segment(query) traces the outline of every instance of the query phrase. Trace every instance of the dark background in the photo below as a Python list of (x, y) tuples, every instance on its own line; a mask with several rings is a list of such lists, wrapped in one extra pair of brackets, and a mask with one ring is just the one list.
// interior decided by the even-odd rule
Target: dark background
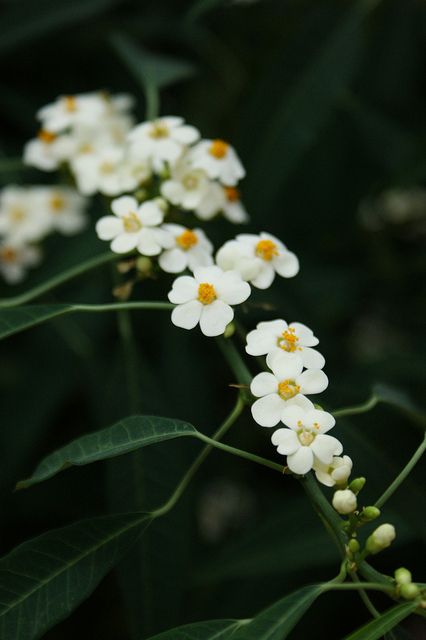
[[(249, 329), (259, 320), (280, 317), (307, 323), (320, 339), (330, 386), (320, 399), (329, 409), (364, 401), (376, 383), (387, 384), (399, 405), (421, 407), (424, 379), (423, 290), (426, 199), (417, 217), (397, 223), (388, 220), (380, 195), (386, 189), (422, 187), (426, 179), (424, 101), (426, 13), (422, 0), (384, 0), (375, 7), (350, 1), (290, 0), (236, 3), (109, 0), (3, 2), (0, 50), (0, 83), (2, 130), (0, 177), (3, 184), (53, 182), (54, 176), (29, 170), (12, 170), (6, 159), (20, 156), (24, 142), (36, 133), (35, 111), (58, 95), (100, 89), (132, 92), (138, 99), (138, 118), (144, 119), (143, 90), (111, 43), (116, 33), (125, 34), (145, 50), (183, 59), (195, 67), (190, 78), (161, 92), (161, 113), (182, 115), (206, 137), (222, 137), (234, 143), (248, 171), (241, 190), (255, 230), (268, 230), (283, 240), (301, 259), (301, 274), (289, 281), (279, 280), (266, 292), (257, 292), (242, 318)], [(296, 481), (214, 451), (174, 512), (151, 526), (119, 572), (107, 577), (89, 600), (45, 637), (50, 640), (101, 637), (105, 640), (140, 639), (181, 623), (210, 618), (246, 618), (300, 585), (332, 578), (339, 568), (333, 548)], [(129, 414), (125, 370), (114, 315), (71, 316), (7, 340), (1, 347), (0, 466), (0, 548), (3, 553), (35, 534), (90, 516), (156, 506), (167, 496), (200, 447), (196, 443), (175, 441), (115, 461), (72, 470), (26, 492), (12, 493), (16, 481), (28, 475), (41, 456), (78, 435), (105, 426)], [(224, 417), (236, 394), (227, 386), (234, 381), (213, 340), (174, 328), (166, 314), (135, 314), (131, 317), (138, 346), (141, 412), (185, 419), (210, 434)], [(368, 478), (361, 503), (372, 504), (407, 461), (420, 442), (421, 432), (407, 412), (382, 405), (370, 413), (338, 422), (335, 432), (354, 461), (354, 473)], [(398, 538), (392, 548), (373, 560), (376, 567), (388, 573), (407, 565), (421, 581), (424, 498), (420, 485), (422, 474), (418, 467), (385, 507), (382, 521), (395, 523)], [(369, 618), (355, 593), (322, 596), (291, 635), (297, 640), (318, 632), (319, 623), (328, 640), (339, 639)], [(16, 293), (105, 248), (91, 229), (75, 239), (48, 239), (44, 264)], [(106, 266), (63, 288), (46, 300), (105, 302), (111, 301), (111, 274)], [(248, 409), (228, 437), (228, 442), (273, 458), (269, 432), (253, 424)], [(167, 276), (162, 281), (142, 283), (134, 292), (134, 299), (164, 299), (172, 279)], [(235, 229), (221, 220), (208, 225), (207, 232), (219, 243), (232, 236)], [(394, 634), (399, 638), (421, 638), (417, 619)], [(93, 200), (92, 217), (101, 216), (100, 202)], [(389, 605), (381, 596), (372, 596), (379, 609)], [(368, 204), (363, 224), (358, 210)], [(11, 289), (2, 285), (1, 296), (10, 295)], [(273, 311), (260, 308), (263, 303), (275, 305)]]

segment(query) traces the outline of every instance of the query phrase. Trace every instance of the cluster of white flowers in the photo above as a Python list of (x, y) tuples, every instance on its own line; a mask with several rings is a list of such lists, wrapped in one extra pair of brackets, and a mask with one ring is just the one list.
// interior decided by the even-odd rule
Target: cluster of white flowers
[(328, 387), (328, 378), (322, 370), (325, 363), (324, 357), (314, 348), (319, 342), (311, 330), (303, 324), (296, 322), (289, 324), (281, 319), (259, 323), (256, 328), (247, 335), (246, 352), (254, 356), (266, 356), (266, 364), (270, 371), (261, 372), (253, 378), (250, 389), (252, 393), (257, 399), (252, 406), (252, 414), (255, 421), (263, 427), (276, 427), (281, 421), (286, 427), (277, 429), (272, 436), (272, 443), (277, 447), (278, 453), (287, 456), (287, 467), (294, 473), (302, 475), (313, 469), (319, 481), (328, 486), (332, 486), (346, 483), (351, 471), (352, 463), (348, 456), (339, 457), (343, 450), (341, 443), (327, 432), (335, 426), (335, 419), (331, 414), (316, 407), (306, 396), (320, 393)]
[(72, 235), (81, 231), (86, 224), (87, 220), (85, 213), (86, 199), (72, 188), (44, 186), (20, 187), (10, 186), (3, 189), (0, 193), (0, 272), (7, 283), (12, 284), (19, 283), (24, 277), (28, 268), (36, 266), (41, 260), (40, 242), (48, 235), (53, 232), (58, 232), (65, 235)]

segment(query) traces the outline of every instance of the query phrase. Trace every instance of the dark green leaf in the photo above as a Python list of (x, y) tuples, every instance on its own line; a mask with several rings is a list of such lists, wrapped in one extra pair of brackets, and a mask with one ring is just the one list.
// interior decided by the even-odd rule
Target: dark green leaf
[(245, 621), (223, 620), (213, 620), (191, 624), (162, 633), (151, 638), (151, 640), (227, 640), (240, 628), (246, 624)]
[(0, 339), (2, 339), (31, 327), (35, 326), (49, 320), (62, 315), (72, 310), (72, 305), (64, 304), (57, 304), (53, 305), (39, 305), (0, 309)]
[(79, 438), (48, 456), (40, 463), (31, 477), (19, 483), (17, 488), (25, 488), (49, 478), (66, 468), (73, 465), (83, 465), (117, 456), (163, 441), (184, 436), (194, 436), (198, 433), (193, 426), (185, 422), (173, 419), (145, 416), (134, 416), (122, 420), (112, 426)]
[(384, 634), (388, 632), (401, 621), (413, 612), (417, 605), (416, 603), (410, 602), (400, 604), (386, 611), (384, 614), (368, 623), (356, 631), (347, 636), (344, 640), (378, 640), (383, 637)]
[(126, 514), (84, 521), (44, 534), (21, 545), (0, 561), (0, 637), (9, 640), (36, 640), (57, 623), (68, 616), (81, 602), (89, 596), (104, 576), (120, 559), (128, 547), (134, 543), (143, 529), (150, 521), (150, 516), (143, 514)]

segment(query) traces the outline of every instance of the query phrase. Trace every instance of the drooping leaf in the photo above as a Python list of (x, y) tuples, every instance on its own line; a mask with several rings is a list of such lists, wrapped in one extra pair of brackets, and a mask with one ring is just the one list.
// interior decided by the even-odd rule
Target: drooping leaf
[(407, 603), (400, 604), (387, 610), (384, 614), (368, 623), (356, 631), (345, 637), (345, 640), (378, 640), (382, 637), (400, 622), (413, 612), (417, 605), (416, 603), (410, 602), (405, 602)]
[(5, 639), (22, 640), (36, 640), (57, 623), (65, 618), (85, 599), (90, 595), (104, 576), (121, 558), (129, 546), (133, 544), (150, 520), (149, 514), (124, 514), (93, 519), (76, 523), (58, 530), (50, 531), (19, 546), (0, 561), (0, 637)]
[[(307, 610), (323, 590), (322, 585), (305, 587), (285, 597), (263, 611), (251, 620), (203, 622), (168, 631), (152, 638), (149, 640), (176, 640), (180, 638), (188, 638), (188, 640), (232, 640), (271, 640), (285, 640)], [(217, 624), (216, 628), (211, 625)]]
[(167, 55), (150, 52), (137, 43), (129, 36), (123, 33), (117, 33), (112, 36), (111, 41), (114, 48), (133, 75), (143, 86), (152, 85), (158, 90), (179, 82), (193, 76), (196, 72), (196, 68), (192, 63), (173, 57)]
[(112, 426), (81, 437), (46, 457), (38, 466), (30, 478), (19, 483), (17, 488), (25, 488), (48, 479), (69, 466), (90, 464), (96, 461), (112, 458), (152, 444), (179, 437), (188, 436), (197, 437), (198, 432), (193, 426), (185, 422), (173, 419), (145, 416), (133, 416), (122, 420)]

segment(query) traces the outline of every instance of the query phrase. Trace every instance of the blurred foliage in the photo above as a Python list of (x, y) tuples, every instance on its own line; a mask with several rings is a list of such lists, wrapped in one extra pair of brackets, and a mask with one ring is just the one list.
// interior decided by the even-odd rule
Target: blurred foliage
[[(320, 339), (330, 383), (325, 402), (332, 409), (365, 400), (375, 382), (390, 384), (421, 405), (425, 379), (422, 287), (426, 217), (372, 229), (360, 220), (359, 206), (388, 188), (426, 186), (424, 99), (426, 12), (421, 0), (358, 2), (347, 0), (181, 1), (151, 0), (22, 0), (4, 3), (0, 55), (3, 134), (0, 149), (0, 178), (3, 184), (49, 182), (51, 177), (6, 161), (20, 155), (24, 142), (35, 132), (35, 111), (58, 95), (99, 89), (136, 94), (141, 120), (146, 106), (135, 63), (126, 65), (136, 46), (150, 71), (161, 70), (161, 60), (173, 60), (183, 80), (161, 92), (161, 113), (182, 115), (206, 136), (226, 137), (236, 146), (248, 171), (242, 190), (254, 229), (266, 229), (283, 240), (301, 258), (301, 275), (258, 295), (258, 306), (246, 305), (245, 326), (276, 315), (311, 325)], [(272, 473), (214, 451), (180, 504), (165, 520), (155, 522), (124, 562), (70, 618), (45, 635), (48, 640), (101, 637), (105, 640), (136, 640), (179, 624), (214, 618), (246, 618), (303, 584), (330, 579), (336, 572), (336, 558), (297, 483), (283, 476), (282, 487)], [(0, 442), (1, 552), (32, 536), (83, 517), (146, 509), (164, 499), (200, 447), (192, 441), (175, 441), (113, 461), (67, 471), (50, 482), (13, 495), (15, 481), (28, 476), (37, 460), (78, 435), (109, 425), (129, 413), (124, 365), (114, 315), (65, 317), (1, 343), (0, 375), (2, 393)], [(140, 370), (140, 411), (191, 421), (201, 432), (212, 433), (233, 401), (232, 378), (212, 341), (174, 328), (165, 314), (131, 316)], [(355, 473), (369, 479), (362, 499), (374, 502), (406, 462), (420, 441), (419, 427), (393, 408), (380, 406), (369, 413), (339, 421), (338, 427), (346, 452), (355, 460)], [(420, 471), (417, 467), (386, 508), (386, 519), (396, 524), (399, 543), (374, 561), (379, 569), (390, 574), (396, 566), (409, 565), (418, 581), (422, 537)], [(304, 639), (327, 620), (327, 639), (341, 638), (370, 617), (355, 593), (328, 595), (315, 604), (290, 637)], [(45, 263), (17, 292), (105, 249), (90, 230), (77, 239), (48, 241)], [(43, 302), (106, 302), (111, 300), (110, 270), (105, 266), (69, 284)], [(255, 426), (246, 412), (227, 440), (272, 458), (268, 432)], [(145, 282), (135, 289), (135, 299), (164, 299), (170, 282)], [(211, 237), (223, 242), (234, 230), (220, 220), (211, 225)], [(400, 637), (420, 638), (419, 621), (409, 621)], [(379, 610), (387, 605), (381, 594), (372, 597)], [(100, 203), (94, 200), (93, 217), (101, 215)], [(10, 288), (1, 286), (1, 297), (12, 294)]]

